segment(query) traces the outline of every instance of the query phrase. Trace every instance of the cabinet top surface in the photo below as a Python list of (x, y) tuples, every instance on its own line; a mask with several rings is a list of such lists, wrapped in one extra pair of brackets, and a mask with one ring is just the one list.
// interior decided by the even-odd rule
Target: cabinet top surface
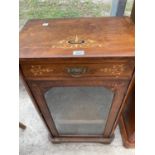
[(134, 56), (134, 25), (131, 21), (129, 17), (103, 17), (99, 18), (88, 18), (66, 19), (53, 19), (33, 20), (29, 20), (21, 31), (20, 34), (20, 58), (57, 58), (62, 57), (60, 58), (71, 57), (130, 57)]

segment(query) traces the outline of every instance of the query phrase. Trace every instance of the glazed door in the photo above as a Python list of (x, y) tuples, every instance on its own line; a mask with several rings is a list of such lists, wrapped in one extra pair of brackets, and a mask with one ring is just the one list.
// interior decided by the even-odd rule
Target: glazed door
[(45, 100), (49, 109), (50, 113), (52, 116), (56, 127), (59, 134), (64, 135), (99, 135), (103, 134), (103, 133), (108, 115), (112, 102), (114, 96), (114, 92), (104, 87), (53, 87), (46, 91), (44, 95)]
[[(51, 129), (52, 135), (57, 136), (101, 136), (105, 136), (111, 134), (112, 129), (121, 104), (120, 105), (124, 93), (122, 93), (127, 88), (121, 82), (103, 81), (99, 81), (94, 83), (93, 81), (73, 81), (75, 82), (65, 81), (66, 82), (58, 81), (41, 82), (37, 81), (39, 82), (34, 82), (30, 84), (32, 88), (38, 104), (49, 127)], [(123, 87), (120, 89), (118, 88)]]

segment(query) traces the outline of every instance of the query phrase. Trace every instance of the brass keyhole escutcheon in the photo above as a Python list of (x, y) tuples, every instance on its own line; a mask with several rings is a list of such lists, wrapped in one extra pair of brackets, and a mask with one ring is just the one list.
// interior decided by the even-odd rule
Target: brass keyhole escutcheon
[(68, 43), (71, 44), (82, 44), (86, 42), (83, 40), (79, 40), (78, 36), (76, 34), (75, 40), (69, 40)]
[(69, 40), (68, 43), (71, 44), (82, 44), (86, 42), (83, 40), (76, 41), (74, 40)]

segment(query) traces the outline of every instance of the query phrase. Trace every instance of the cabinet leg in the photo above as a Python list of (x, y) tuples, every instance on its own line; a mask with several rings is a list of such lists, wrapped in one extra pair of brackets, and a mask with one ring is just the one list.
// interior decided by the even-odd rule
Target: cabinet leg
[(19, 122), (19, 127), (22, 129), (26, 129), (26, 125), (22, 124), (24, 123)]

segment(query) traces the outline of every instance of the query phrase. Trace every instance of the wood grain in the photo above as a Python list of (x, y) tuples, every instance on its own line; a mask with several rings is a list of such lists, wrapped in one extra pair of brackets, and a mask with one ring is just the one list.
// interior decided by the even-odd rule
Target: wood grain
[(117, 61), (113, 60), (113, 62), (111, 61), (108, 62), (108, 61), (101, 64), (91, 63), (93, 64), (84, 63), (80, 62), (82, 63), (75, 64), (70, 63), (69, 58), (68, 60), (68, 64), (46, 63), (45, 61), (41, 61), (37, 63), (35, 61), (30, 63), (31, 64), (22, 64), (21, 66), (25, 75), (26, 78), (31, 79), (38, 79), (36, 78), (42, 79), (47, 78), (51, 79), (59, 77), (68, 78), (72, 78), (72, 76), (68, 71), (68, 69), (75, 69), (73, 68), (82, 69), (86, 69), (86, 72), (80, 75), (79, 78), (84, 77), (90, 77), (88, 78), (95, 77), (114, 77), (116, 78), (123, 77), (127, 79), (130, 79), (133, 71), (134, 66), (134, 62), (127, 61), (122, 62), (118, 60)]
[[(20, 58), (50, 58), (71, 57), (78, 57), (73, 55), (73, 50), (84, 50), (86, 54), (81, 57), (118, 57), (127, 56), (129, 57), (134, 56), (134, 25), (129, 17), (104, 17), (100, 18), (88, 18), (66, 19), (39, 20), (29, 20), (24, 27), (20, 33)], [(86, 42), (82, 44), (72, 44), (74, 45), (68, 43), (69, 40), (76, 40), (76, 36), (78, 36), (78, 40), (83, 40)], [(42, 24), (48, 22), (48, 26), (42, 26)]]
[(121, 133), (124, 146), (128, 148), (134, 148), (135, 146), (135, 81), (133, 81), (132, 87), (130, 93), (129, 91), (128, 97), (126, 101), (127, 102), (125, 107), (124, 108), (121, 116), (119, 126), (120, 124), (120, 129)]

